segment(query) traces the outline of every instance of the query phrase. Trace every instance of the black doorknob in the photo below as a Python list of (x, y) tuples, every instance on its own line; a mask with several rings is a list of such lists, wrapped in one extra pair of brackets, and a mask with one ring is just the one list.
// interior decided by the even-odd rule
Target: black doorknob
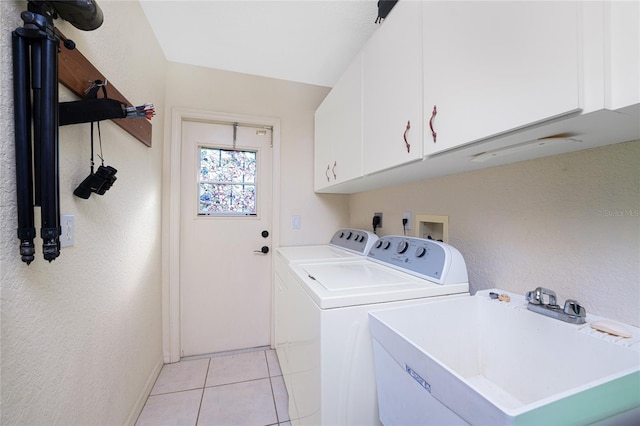
[(269, 249), (270, 250), (268, 246), (261, 246), (263, 247), (259, 250), (254, 250), (254, 253), (260, 253), (265, 254), (269, 253)]

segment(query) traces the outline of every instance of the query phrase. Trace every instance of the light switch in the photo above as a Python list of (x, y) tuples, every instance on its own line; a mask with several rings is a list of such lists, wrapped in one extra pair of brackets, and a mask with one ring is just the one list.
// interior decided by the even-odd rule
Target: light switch
[(299, 215), (295, 215), (293, 216), (292, 217), (292, 229), (300, 229), (301, 225), (301, 219)]
[(63, 215), (61, 218), (61, 225), (60, 246), (62, 247), (73, 246), (75, 242), (75, 215)]

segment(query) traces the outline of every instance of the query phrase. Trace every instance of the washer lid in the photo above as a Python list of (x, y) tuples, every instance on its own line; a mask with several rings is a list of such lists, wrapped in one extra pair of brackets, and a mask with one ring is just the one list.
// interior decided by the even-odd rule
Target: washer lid
[(398, 301), (465, 293), (469, 293), (469, 283), (441, 285), (388, 267), (363, 258), (355, 261), (315, 263), (292, 263), (290, 266), (302, 288), (320, 309), (327, 309)]
[(362, 258), (362, 255), (361, 255), (332, 246), (326, 245), (317, 245), (313, 246), (281, 247), (276, 250), (289, 262), (316, 261), (342, 260), (357, 259)]
[(407, 274), (370, 262), (339, 262), (328, 264), (324, 263), (316, 264), (304, 265), (302, 269), (310, 278), (318, 283), (324, 288), (331, 291), (339, 291), (356, 288), (364, 288), (397, 285), (405, 283), (415, 283), (421, 281)]

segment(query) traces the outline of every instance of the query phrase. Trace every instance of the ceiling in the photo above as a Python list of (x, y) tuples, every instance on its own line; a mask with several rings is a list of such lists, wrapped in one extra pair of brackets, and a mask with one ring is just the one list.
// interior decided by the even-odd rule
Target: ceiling
[(170, 61), (324, 86), (332, 87), (346, 68), (378, 26), (375, 22), (377, 15), (377, 0), (203, 0), (197, 1), (139, 0), (143, 9), (166, 57)]

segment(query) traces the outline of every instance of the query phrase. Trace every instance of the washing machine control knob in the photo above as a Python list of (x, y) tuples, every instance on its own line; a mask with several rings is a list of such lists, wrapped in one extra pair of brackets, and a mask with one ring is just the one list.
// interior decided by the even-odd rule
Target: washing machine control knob
[(409, 243), (405, 240), (404, 240), (400, 242), (397, 247), (397, 252), (398, 254), (402, 254), (406, 252), (409, 246)]
[(426, 248), (423, 246), (421, 246), (416, 249), (415, 256), (419, 258), (423, 257), (426, 253)]
[(349, 231), (349, 232), (346, 238), (347, 240), (351, 239), (352, 235), (353, 237), (353, 232)]
[(378, 249), (387, 250), (391, 246), (391, 242), (387, 240), (383, 239), (380, 239), (375, 243), (374, 248)]

